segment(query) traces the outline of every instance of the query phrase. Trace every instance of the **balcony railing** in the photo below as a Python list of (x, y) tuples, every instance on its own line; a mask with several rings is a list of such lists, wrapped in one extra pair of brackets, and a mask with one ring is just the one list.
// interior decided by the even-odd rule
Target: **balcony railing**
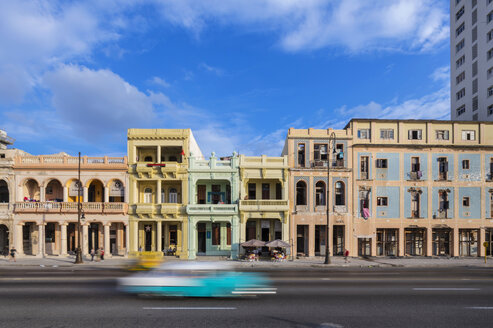
[(196, 204), (192, 205), (187, 205), (187, 213), (190, 214), (236, 214), (238, 210), (236, 204)]
[(409, 179), (413, 181), (417, 181), (421, 179), (422, 177), (422, 171), (413, 171), (409, 172)]
[(289, 210), (289, 205), (288, 200), (240, 200), (240, 210), (255, 211), (285, 211)]
[[(330, 159), (329, 161), (325, 160), (314, 160), (310, 161), (310, 163), (309, 167), (311, 168), (318, 169), (327, 168), (327, 163), (330, 163), (330, 169), (343, 169), (347, 168), (347, 161), (344, 159)], [(302, 168), (302, 166), (299, 167)]]
[[(74, 202), (16, 202), (14, 211), (17, 213), (78, 213), (78, 203)], [(101, 213), (121, 213), (123, 214), (127, 212), (127, 204), (123, 203), (83, 202), (85, 203), (81, 203), (83, 212), (86, 213), (96, 214)]]
[[(79, 161), (79, 157), (48, 155), (32, 156), (19, 156), (15, 158), (15, 164), (20, 167), (29, 166), (48, 166), (57, 165), (55, 166), (64, 165), (74, 167), (78, 165)], [(117, 164), (121, 166), (126, 166), (127, 162), (127, 157), (91, 157), (83, 156), (80, 160), (82, 167), (92, 167), (104, 165), (113, 165)]]

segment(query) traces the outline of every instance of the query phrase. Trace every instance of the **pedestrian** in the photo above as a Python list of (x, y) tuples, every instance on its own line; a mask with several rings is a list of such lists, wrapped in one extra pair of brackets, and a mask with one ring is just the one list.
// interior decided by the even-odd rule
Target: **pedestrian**
[(104, 260), (104, 250), (105, 249), (101, 248), (101, 260)]
[(10, 257), (9, 261), (14, 260), (12, 261), (16, 262), (15, 254), (17, 251), (14, 246), (10, 249)]
[(101, 251), (99, 247), (96, 252), (96, 262), (99, 262), (101, 258)]
[(138, 252), (142, 252), (142, 246), (140, 246), (139, 245)]
[(348, 260), (349, 254), (349, 250), (345, 249), (344, 254), (345, 263), (347, 263), (350, 261)]
[(91, 261), (94, 261), (95, 252), (94, 248), (92, 248), (90, 253), (91, 257)]

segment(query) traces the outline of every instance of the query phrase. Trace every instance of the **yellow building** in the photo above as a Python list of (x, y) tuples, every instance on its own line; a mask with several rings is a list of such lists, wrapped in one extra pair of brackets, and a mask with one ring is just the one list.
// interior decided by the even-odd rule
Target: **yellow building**
[(198, 158), (203, 157), (190, 129), (128, 129), (129, 182), (130, 186), (129, 199), (130, 251), (160, 251), (176, 248), (176, 255), (187, 258), (187, 221), (186, 206), (188, 202), (188, 158), (192, 156)]
[(240, 243), (248, 240), (255, 239), (266, 241), (271, 241), (278, 239), (291, 243), (289, 236), (289, 211), (288, 188), (288, 165), (287, 156), (281, 157), (268, 157), (264, 155), (259, 157), (252, 157), (240, 155), (239, 167), (240, 171), (240, 200), (239, 204), (240, 216)]

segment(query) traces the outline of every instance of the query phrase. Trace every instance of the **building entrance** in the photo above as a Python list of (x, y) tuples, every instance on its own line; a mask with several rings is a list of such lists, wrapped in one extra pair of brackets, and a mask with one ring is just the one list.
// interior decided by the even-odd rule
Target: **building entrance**
[(398, 229), (377, 229), (377, 256), (397, 256), (398, 244)]
[(358, 256), (363, 256), (363, 257), (367, 256), (371, 256), (371, 238), (358, 238)]
[(344, 226), (338, 225), (334, 225), (333, 228), (333, 255), (336, 256), (342, 256), (344, 253)]
[(326, 226), (324, 225), (316, 225), (315, 228), (315, 255), (318, 256), (323, 256), (325, 255), (326, 247), (326, 242), (325, 244), (326, 236)]
[(5, 252), (6, 249), (8, 254), (9, 244), (9, 231), (7, 227), (7, 226), (2, 224), (1, 226), (0, 224), (0, 251)]
[(206, 252), (206, 228), (206, 224), (204, 223), (198, 223), (197, 226), (198, 238), (197, 247), (198, 245), (197, 253), (201, 254), (205, 254)]
[(433, 234), (432, 238), (433, 242), (433, 256), (451, 256), (451, 252), (452, 230), (450, 229), (433, 229)]
[(145, 247), (145, 251), (152, 251), (152, 225), (148, 224), (149, 225), (144, 225)]
[(307, 256), (308, 254), (308, 225), (297, 225), (297, 255), (303, 256)]
[(426, 248), (426, 229), (422, 228), (414, 228), (410, 229), (405, 229), (405, 251), (406, 255), (415, 256), (425, 256), (424, 252)]

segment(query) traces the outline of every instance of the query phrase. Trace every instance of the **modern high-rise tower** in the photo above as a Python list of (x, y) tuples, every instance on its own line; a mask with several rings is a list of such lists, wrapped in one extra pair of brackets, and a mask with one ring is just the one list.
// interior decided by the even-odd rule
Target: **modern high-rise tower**
[(451, 120), (493, 121), (493, 0), (450, 0), (450, 19), (451, 75)]

